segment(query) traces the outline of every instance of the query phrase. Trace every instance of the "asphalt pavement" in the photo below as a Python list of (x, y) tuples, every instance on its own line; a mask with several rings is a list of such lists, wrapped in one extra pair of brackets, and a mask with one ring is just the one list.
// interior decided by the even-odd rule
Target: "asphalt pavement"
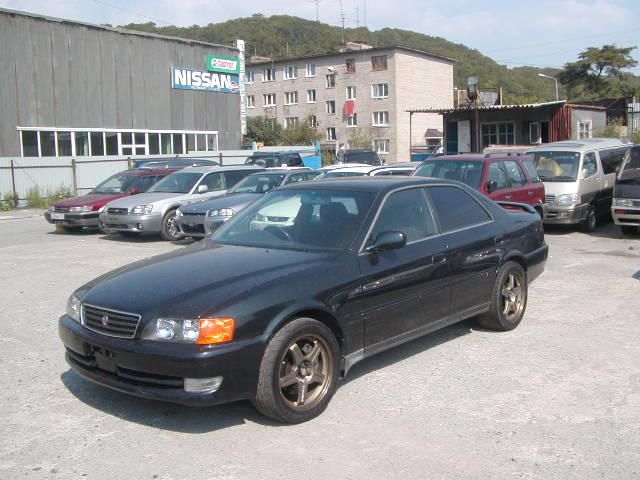
[(37, 210), (31, 215), (0, 215), (0, 404), (0, 479), (306, 479), (627, 479), (640, 478), (640, 236), (623, 238), (611, 223), (588, 235), (568, 229), (554, 229), (546, 234), (551, 253), (545, 274), (530, 286), (528, 310), (520, 327), (513, 332), (498, 333), (477, 329), (474, 321), (466, 321), (363, 361), (351, 370), (323, 415), (305, 424), (284, 427), (259, 416), (247, 402), (204, 408), (191, 408), (133, 398), (87, 382), (68, 369), (57, 333), (57, 320), (70, 293), (81, 284), (124, 263), (185, 247), (187, 242), (167, 243), (153, 237), (129, 240), (93, 233), (57, 234)]

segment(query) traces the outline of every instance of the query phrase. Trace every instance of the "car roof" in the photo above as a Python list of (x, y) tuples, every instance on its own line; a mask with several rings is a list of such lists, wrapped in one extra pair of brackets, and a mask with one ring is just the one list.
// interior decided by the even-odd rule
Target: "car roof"
[(337, 171), (343, 172), (364, 173), (368, 173), (373, 170), (378, 168), (377, 166), (365, 165), (361, 165), (363, 166), (357, 165), (359, 166), (346, 166), (343, 168), (329, 170), (324, 173), (329, 173)]
[(264, 170), (263, 168), (258, 166), (252, 165), (230, 165), (228, 166), (211, 166), (191, 167), (187, 167), (179, 171), (185, 172), (204, 173), (214, 172), (218, 171), (222, 172), (229, 171), (239, 171), (243, 170), (256, 171), (260, 171)]
[(533, 153), (543, 151), (551, 151), (555, 150), (564, 151), (575, 151), (582, 152), (594, 150), (598, 150), (608, 148), (625, 147), (632, 146), (628, 141), (619, 139), (603, 138), (589, 138), (591, 139), (586, 139), (563, 141), (548, 143), (530, 149), (526, 153)]
[(270, 175), (268, 174), (276, 175), (300, 173), (313, 172), (313, 169), (306, 167), (297, 167), (285, 168), (279, 167), (277, 168), (272, 168), (264, 169), (264, 171), (261, 171), (250, 174), (249, 176), (258, 175)]
[(382, 176), (361, 176), (359, 177), (350, 177), (330, 178), (318, 180), (311, 182), (302, 182), (290, 184), (277, 189), (280, 190), (345, 190), (379, 192), (386, 192), (402, 186), (439, 185), (445, 184), (458, 186), (463, 184), (458, 182), (436, 178), (424, 177)]
[(118, 173), (121, 175), (128, 176), (140, 176), (163, 175), (167, 175), (174, 172), (181, 170), (179, 169), (168, 168), (158, 169), (133, 168), (133, 169), (126, 170)]

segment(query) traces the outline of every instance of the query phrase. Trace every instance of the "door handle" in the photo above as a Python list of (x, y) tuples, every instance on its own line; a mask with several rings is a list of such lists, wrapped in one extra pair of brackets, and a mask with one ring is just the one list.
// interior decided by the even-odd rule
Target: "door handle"
[(444, 254), (439, 254), (432, 256), (432, 263), (435, 265), (443, 264), (446, 263), (446, 258)]
[(528, 194), (530, 196), (534, 195), (534, 192), (533, 191), (529, 191)]
[(506, 200), (507, 199), (511, 199), (512, 197), (512, 195), (505, 195)]

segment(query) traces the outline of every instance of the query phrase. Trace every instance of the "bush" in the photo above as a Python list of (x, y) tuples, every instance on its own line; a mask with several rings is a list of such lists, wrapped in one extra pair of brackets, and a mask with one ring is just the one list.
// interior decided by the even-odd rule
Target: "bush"
[(10, 193), (5, 193), (3, 197), (2, 201), (0, 201), (0, 211), (7, 211), (12, 209), (16, 207), (17, 205), (18, 200), (18, 196), (14, 194)]
[(43, 208), (47, 206), (46, 198), (43, 198), (40, 193), (40, 190), (38, 186), (35, 186), (28, 189), (26, 197), (27, 203), (29, 207), (34, 208)]
[(620, 120), (613, 120), (601, 131), (596, 133), (594, 136), (598, 137), (609, 138), (622, 138), (622, 125)]

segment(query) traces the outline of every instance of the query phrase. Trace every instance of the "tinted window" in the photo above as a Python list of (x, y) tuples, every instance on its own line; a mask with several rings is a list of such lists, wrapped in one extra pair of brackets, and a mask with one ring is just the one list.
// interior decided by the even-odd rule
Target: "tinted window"
[(441, 187), (430, 187), (428, 190), (431, 196), (443, 232), (453, 231), (486, 222), (491, 220), (491, 218), (485, 209), (474, 199), (466, 192), (459, 188), (443, 186)]
[(600, 158), (602, 165), (604, 173), (607, 174), (616, 173), (621, 165), (625, 155), (627, 148), (617, 148), (619, 149), (608, 150), (600, 152)]
[(515, 161), (504, 161), (504, 165), (512, 187), (517, 187), (526, 185), (526, 180), (520, 169), (518, 165)]
[(301, 158), (299, 154), (293, 154), (288, 157), (288, 166), (299, 166), (303, 165), (302, 159)]
[(633, 147), (628, 153), (624, 164), (620, 170), (618, 177), (618, 183), (636, 183), (640, 182), (640, 147)]
[(227, 189), (232, 187), (238, 183), (241, 180), (251, 173), (255, 173), (250, 171), (231, 171), (227, 172), (224, 172), (225, 181)]
[(372, 152), (345, 152), (343, 161), (346, 163), (361, 163), (366, 164), (377, 165), (381, 163), (381, 162), (378, 156), (375, 152), (371, 151)]
[(424, 189), (420, 188), (415, 189), (405, 190), (391, 194), (385, 201), (382, 207), (371, 236), (370, 241), (374, 240), (380, 232), (389, 231), (401, 231), (405, 233), (407, 242), (411, 242), (436, 234), (435, 222), (430, 208), (427, 201)]
[(489, 167), (488, 180), (496, 182), (496, 190), (508, 188), (508, 183), (506, 174), (502, 167), (502, 162), (492, 162)]
[(482, 162), (478, 161), (456, 161), (438, 160), (437, 159), (424, 161), (417, 169), (413, 175), (417, 176), (432, 177), (455, 180), (461, 181), (475, 189), (479, 189), (482, 176)]

